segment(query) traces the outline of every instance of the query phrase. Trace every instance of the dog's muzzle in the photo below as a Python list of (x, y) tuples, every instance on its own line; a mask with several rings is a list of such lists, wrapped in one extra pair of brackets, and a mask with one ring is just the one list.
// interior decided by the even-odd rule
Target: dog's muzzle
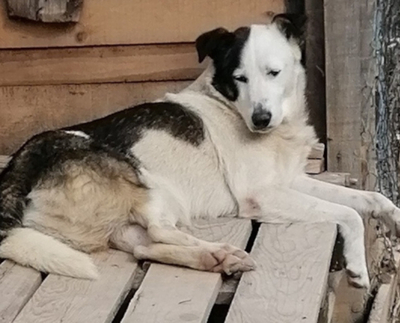
[(254, 130), (265, 130), (269, 125), (271, 121), (272, 116), (271, 112), (263, 110), (262, 108), (258, 107), (254, 110), (254, 111), (252, 115), (252, 121), (254, 128)]

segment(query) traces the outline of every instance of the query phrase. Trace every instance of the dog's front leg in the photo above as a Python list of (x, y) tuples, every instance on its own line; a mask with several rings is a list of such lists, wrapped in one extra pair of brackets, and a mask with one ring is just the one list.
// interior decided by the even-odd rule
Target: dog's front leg
[[(362, 220), (360, 216), (354, 209), (327, 201), (301, 193), (292, 189), (277, 189), (260, 190), (243, 200), (251, 203), (252, 208), (258, 208), (258, 213), (262, 215), (258, 220), (263, 222), (276, 223), (301, 222), (329, 222), (336, 223), (344, 239), (344, 254), (348, 275), (348, 279), (351, 284), (358, 287), (369, 287), (369, 280), (365, 257), (364, 240), (364, 228)], [(243, 210), (250, 207), (243, 205)]]
[(298, 191), (328, 201), (347, 206), (352, 208), (362, 215), (370, 215), (375, 218), (381, 219), (390, 229), (394, 228), (398, 236), (400, 236), (400, 209), (395, 206), (392, 202), (381, 194), (376, 192), (363, 191), (344, 187), (316, 180), (304, 175), (297, 178), (293, 184), (293, 188)]

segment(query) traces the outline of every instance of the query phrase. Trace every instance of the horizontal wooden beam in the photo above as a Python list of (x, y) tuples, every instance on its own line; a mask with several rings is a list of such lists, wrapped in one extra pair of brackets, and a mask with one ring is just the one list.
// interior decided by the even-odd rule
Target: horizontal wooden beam
[(29, 138), (33, 135), (49, 129), (55, 129), (66, 126), (95, 119), (139, 103), (151, 101), (164, 96), (166, 92), (176, 92), (187, 86), (191, 82), (183, 81), (177, 82), (171, 81), (166, 82), (122, 83), (100, 84), (66, 85), (36, 86), (20, 86), (0, 87), (0, 154), (5, 155), (13, 153)]
[(180, 44), (175, 45), (122, 46), (57, 49), (6, 50), (0, 51), (0, 86), (23, 85), (43, 85), (66, 84), (126, 82), (195, 79), (203, 69), (199, 64), (194, 44)]
[(0, 1), (0, 48), (68, 47), (98, 45), (141, 44), (193, 42), (199, 34), (208, 30), (222, 26), (232, 29), (253, 23), (264, 23), (266, 20), (265, 11), (284, 12), (284, 0), (249, 0), (245, 1), (217, 0), (184, 0), (180, 1), (172, 0), (114, 0), (110, 1), (90, 0), (85, 0), (79, 22), (73, 25), (69, 24), (64, 26), (40, 24), (27, 21), (19, 21), (8, 19), (4, 1)]

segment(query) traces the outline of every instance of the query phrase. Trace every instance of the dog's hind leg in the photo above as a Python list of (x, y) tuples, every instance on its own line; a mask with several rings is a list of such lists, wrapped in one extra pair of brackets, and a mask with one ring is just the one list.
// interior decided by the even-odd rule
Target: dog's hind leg
[(230, 245), (226, 245), (210, 244), (207, 246), (181, 246), (156, 243), (153, 243), (148, 246), (139, 246), (134, 249), (134, 256), (138, 259), (146, 259), (164, 263), (183, 266), (199, 270), (224, 273), (229, 275), (239, 271), (243, 272), (252, 270), (256, 267), (254, 261), (243, 251), (239, 249), (232, 250)]
[[(145, 229), (137, 225), (125, 226), (114, 232), (111, 238), (111, 245), (116, 248), (128, 252), (133, 252), (135, 258), (151, 260), (163, 263), (183, 266), (195, 269), (216, 272), (223, 272), (230, 274), (239, 271), (247, 271), (252, 269), (256, 266), (253, 261), (246, 252), (227, 244), (211, 243), (198, 239), (176, 229), (172, 230), (157, 228), (158, 237), (170, 239), (170, 235), (184, 236), (185, 245), (178, 245), (179, 238), (173, 241), (176, 244), (154, 243)], [(163, 230), (168, 231), (166, 235)], [(187, 243), (192, 241), (192, 244)]]
[(293, 188), (306, 194), (317, 197), (321, 199), (350, 207), (357, 211), (361, 215), (370, 215), (375, 218), (381, 219), (390, 228), (396, 229), (396, 233), (400, 238), (400, 209), (395, 206), (390, 200), (381, 194), (376, 192), (358, 190), (327, 183), (305, 176), (301, 176), (294, 181)]

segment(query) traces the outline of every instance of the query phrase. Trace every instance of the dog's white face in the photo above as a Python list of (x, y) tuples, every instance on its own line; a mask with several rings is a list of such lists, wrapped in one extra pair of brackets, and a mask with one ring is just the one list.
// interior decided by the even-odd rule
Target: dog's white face
[[(301, 66), (301, 54), (297, 37), (303, 27), (294, 22), (291, 15), (278, 15), (270, 25), (253, 25), (249, 27), (242, 27), (231, 33), (221, 28), (209, 32), (200, 36), (196, 42), (200, 61), (206, 56), (210, 56), (213, 60), (215, 73), (213, 77), (212, 84), (224, 97), (228, 99), (242, 116), (251, 132), (267, 132), (280, 125), (291, 112), (283, 102), (289, 96), (296, 86), (295, 70)], [(306, 21), (302, 17), (301, 25)]]

